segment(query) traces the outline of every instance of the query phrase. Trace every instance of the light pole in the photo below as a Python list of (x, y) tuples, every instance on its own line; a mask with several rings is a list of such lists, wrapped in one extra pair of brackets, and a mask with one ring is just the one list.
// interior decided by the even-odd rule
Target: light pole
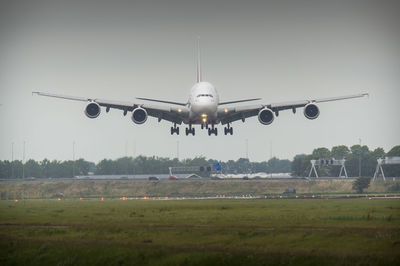
[(361, 157), (362, 149), (361, 142), (361, 138), (359, 138), (360, 149), (359, 158), (359, 177), (361, 177)]
[(72, 164), (73, 175), (72, 177), (76, 176), (75, 175), (75, 141), (73, 141), (72, 145), (72, 149), (73, 155), (72, 153), (73, 157), (73, 163), (72, 161), (73, 166)]
[(248, 154), (248, 140), (247, 138), (245, 142), (246, 148), (246, 159), (249, 159)]
[(23, 180), (25, 177), (25, 141), (23, 141), (23, 159), (22, 164), (23, 170), (22, 168), (23, 172)]
[(10, 177), (14, 178), (14, 162), (13, 164), (14, 158), (14, 142), (12, 142), (12, 152), (11, 156), (12, 154), (11, 163), (11, 168), (12, 174), (11, 172), (12, 176)]

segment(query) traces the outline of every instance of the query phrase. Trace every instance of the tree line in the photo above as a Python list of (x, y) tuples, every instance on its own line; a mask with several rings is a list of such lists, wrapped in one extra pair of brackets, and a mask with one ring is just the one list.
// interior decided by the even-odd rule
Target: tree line
[(247, 159), (241, 158), (235, 161), (231, 160), (224, 162), (211, 159), (208, 160), (204, 157), (196, 157), (192, 159), (186, 159), (182, 160), (151, 156), (152, 157), (140, 156), (134, 157), (124, 157), (114, 160), (108, 159), (104, 159), (97, 164), (81, 159), (74, 161), (61, 161), (44, 159), (42, 161), (28, 160), (25, 164), (18, 160), (12, 161), (0, 161), (0, 179), (24, 178), (67, 178), (91, 174), (100, 175), (125, 175), (148, 174), (169, 174), (169, 167), (178, 167), (193, 166), (198, 167), (200, 173), (200, 166), (205, 174), (210, 173), (210, 169), (215, 172), (213, 165), (218, 162), (221, 166), (222, 172), (228, 174), (265, 172), (267, 173), (290, 172), (292, 163), (288, 160), (281, 160), (277, 158), (273, 158), (268, 161), (260, 162), (251, 162)]
[[(186, 159), (182, 160), (151, 156), (123, 157), (115, 160), (105, 159), (96, 164), (83, 159), (75, 160), (61, 161), (45, 159), (41, 161), (29, 160), (24, 163), (18, 160), (12, 161), (0, 161), (0, 179), (21, 178), (27, 178), (31, 177), (38, 178), (70, 178), (74, 176), (88, 175), (90, 173), (98, 175), (124, 175), (147, 174), (169, 174), (169, 167), (179, 167), (190, 166), (207, 167), (219, 162), (221, 166), (223, 174), (243, 174), (263, 172), (268, 173), (284, 173), (291, 172), (293, 176), (308, 176), (311, 166), (310, 159), (346, 159), (345, 165), (349, 176), (359, 176), (359, 171), (360, 161), (361, 159), (361, 175), (372, 177), (376, 168), (378, 158), (382, 158), (386, 156), (400, 156), (400, 145), (394, 147), (386, 154), (383, 148), (378, 148), (371, 150), (366, 146), (354, 145), (349, 148), (343, 145), (334, 147), (330, 150), (324, 147), (313, 150), (312, 154), (301, 154), (294, 157), (293, 161), (287, 160), (282, 160), (274, 157), (267, 161), (257, 162), (252, 162), (245, 158), (241, 158), (235, 161), (231, 160), (224, 162), (203, 157), (196, 157), (192, 159)], [(336, 166), (326, 166), (318, 168), (319, 176), (339, 176), (340, 167)], [(385, 176), (400, 176), (400, 165), (384, 165)]]

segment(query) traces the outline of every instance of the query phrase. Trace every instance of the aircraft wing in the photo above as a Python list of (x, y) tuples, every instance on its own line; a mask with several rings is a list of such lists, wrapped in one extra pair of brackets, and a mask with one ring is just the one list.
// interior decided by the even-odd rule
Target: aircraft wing
[(186, 106), (177, 107), (175, 106), (160, 106), (148, 104), (139, 104), (131, 102), (110, 100), (95, 98), (89, 98), (50, 93), (40, 92), (32, 92), (32, 94), (36, 94), (40, 96), (52, 97), (57, 98), (76, 101), (90, 102), (94, 102), (103, 107), (105, 107), (107, 112), (111, 109), (118, 109), (124, 111), (124, 115), (132, 111), (136, 108), (140, 107), (146, 110), (147, 114), (152, 117), (158, 118), (159, 121), (166, 120), (174, 123), (181, 124), (188, 116), (189, 112)]
[(264, 108), (268, 108), (275, 112), (276, 117), (280, 111), (285, 110), (293, 110), (294, 113), (297, 108), (303, 107), (310, 103), (319, 103), (333, 101), (364, 97), (364, 96), (368, 96), (368, 93), (361, 93), (357, 94), (344, 96), (325, 98), (314, 99), (295, 101), (288, 102), (274, 103), (264, 105), (262, 104), (249, 106), (237, 107), (228, 107), (226, 108), (222, 107), (218, 107), (218, 117), (222, 124), (225, 124), (240, 120), (244, 121), (245, 119), (253, 116), (257, 116), (260, 110)]

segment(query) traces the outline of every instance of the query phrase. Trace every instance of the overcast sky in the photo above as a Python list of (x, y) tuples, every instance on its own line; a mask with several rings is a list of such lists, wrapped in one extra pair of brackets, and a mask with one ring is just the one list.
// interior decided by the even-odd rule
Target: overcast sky
[[(14, 142), (14, 159), (22, 159), (23, 142), (26, 141), (26, 158), (67, 160), (72, 158), (72, 142), (76, 143), (76, 157), (96, 162), (102, 159), (136, 155), (176, 157), (179, 140), (179, 159), (200, 156), (222, 160), (235, 159), (246, 156), (246, 139), (250, 161), (269, 160), (271, 149), (273, 155), (283, 159), (292, 159), (296, 154), (309, 153), (315, 148), (358, 144), (360, 140), (371, 148), (382, 147), (387, 151), (400, 143), (400, 0), (355, 1), (139, 1), (0, 1), (0, 160), (11, 160), (11, 147)], [(136, 101), (134, 97), (146, 97), (185, 102), (195, 81), (195, 43), (197, 35), (201, 37), (203, 78), (216, 86), (222, 101), (261, 97), (260, 103), (266, 103), (370, 92), (369, 98), (319, 104), (321, 115), (315, 120), (307, 120), (300, 109), (295, 115), (290, 111), (281, 112), (271, 125), (265, 126), (259, 123), (257, 117), (233, 123), (234, 136), (223, 136), (223, 127), (219, 126), (219, 136), (210, 136), (197, 127), (196, 136), (185, 136), (183, 125), (179, 136), (170, 136), (171, 123), (150, 118), (142, 125), (136, 125), (118, 109), (106, 114), (104, 108), (98, 119), (89, 119), (83, 113), (85, 103), (30, 95), (35, 90), (71, 95), (118, 100)]]

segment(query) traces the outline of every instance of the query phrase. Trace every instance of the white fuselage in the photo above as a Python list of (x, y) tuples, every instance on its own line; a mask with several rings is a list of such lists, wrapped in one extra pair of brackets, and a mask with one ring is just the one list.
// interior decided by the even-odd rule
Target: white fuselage
[(189, 114), (189, 123), (194, 124), (211, 124), (216, 122), (217, 118), (217, 109), (219, 102), (219, 96), (216, 89), (211, 83), (203, 81), (195, 84), (191, 89), (189, 98), (188, 102)]

